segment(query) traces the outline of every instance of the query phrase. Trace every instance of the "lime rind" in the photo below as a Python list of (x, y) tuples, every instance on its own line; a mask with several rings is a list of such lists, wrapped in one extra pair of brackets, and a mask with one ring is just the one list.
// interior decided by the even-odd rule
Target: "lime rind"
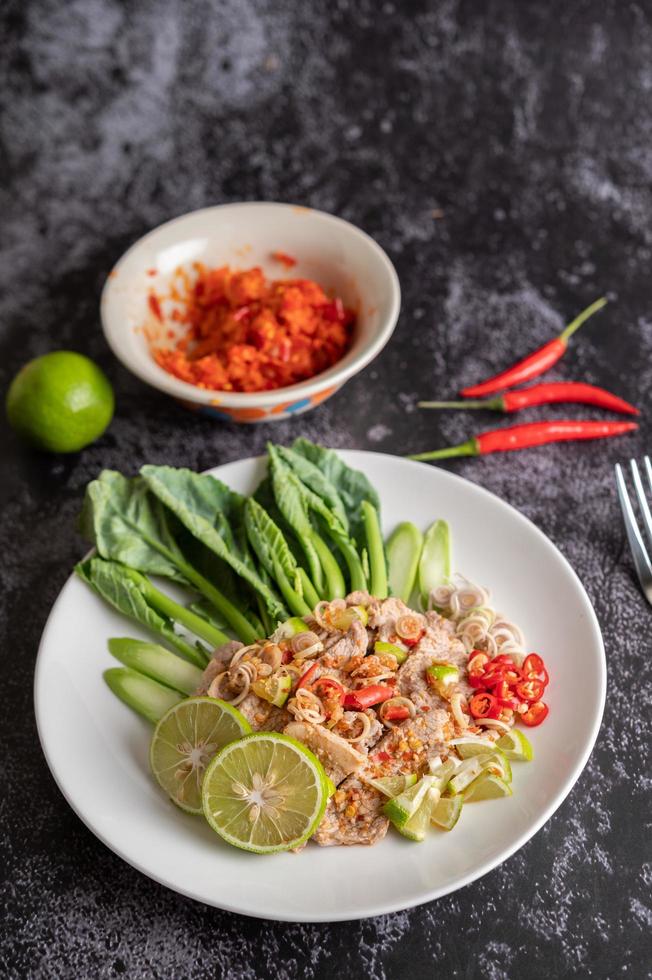
[(238, 848), (261, 854), (277, 853), (298, 847), (307, 841), (321, 822), (329, 794), (329, 781), (319, 760), (305, 745), (290, 736), (278, 733), (253, 733), (226, 746), (218, 753), (207, 768), (203, 783), (202, 798), (204, 814), (211, 828), (227, 842)]
[(376, 789), (384, 795), (391, 799), (400, 795), (417, 782), (417, 776), (415, 773), (386, 777), (365, 779), (366, 783)]
[(398, 829), (404, 826), (416, 812), (433, 785), (433, 777), (427, 774), (398, 796), (385, 803), (383, 807), (383, 812)]
[(505, 733), (497, 742), (498, 747), (502, 750), (507, 758), (513, 761), (532, 761), (533, 757), (533, 749), (531, 743), (520, 729), (512, 729), (509, 733)]
[(483, 768), (481, 758), (476, 756), (461, 763), (455, 774), (449, 781), (447, 785), (447, 792), (451, 795), (455, 795), (462, 792), (482, 771)]
[(438, 790), (431, 787), (429, 788), (417, 810), (407, 822), (397, 828), (403, 836), (415, 842), (421, 842), (425, 839), (431, 820), (433, 811), (440, 798), (440, 794)]
[(221, 700), (200, 696), (179, 701), (162, 716), (155, 728), (150, 747), (150, 768), (158, 783), (176, 805), (187, 812), (195, 814), (202, 814), (201, 787), (205, 769), (214, 755), (229, 743), (252, 731), (245, 717), (234, 707)]
[(493, 750), (496, 744), (488, 739), (477, 736), (463, 736), (451, 741), (450, 745), (456, 750), (461, 759), (466, 759), (478, 755), (484, 754)]
[(432, 785), (442, 793), (443, 793), (449, 781), (452, 777), (456, 770), (456, 764), (451, 758), (442, 763), (430, 771), (434, 781)]
[(464, 790), (463, 797), (465, 802), (474, 802), (484, 800), (501, 798), (512, 795), (512, 790), (508, 783), (496, 775), (488, 771), (484, 771)]

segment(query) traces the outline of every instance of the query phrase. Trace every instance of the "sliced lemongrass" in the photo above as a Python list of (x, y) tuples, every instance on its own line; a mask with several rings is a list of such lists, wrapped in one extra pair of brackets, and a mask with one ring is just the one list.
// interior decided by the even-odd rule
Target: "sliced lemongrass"
[(356, 712), (355, 715), (356, 719), (360, 722), (362, 728), (359, 734), (353, 737), (351, 737), (344, 735), (345, 740), (351, 743), (356, 743), (365, 739), (371, 733), (371, 719), (363, 712)]
[(472, 720), (475, 725), (488, 727), (490, 728), (494, 728), (499, 731), (505, 732), (509, 732), (512, 726), (498, 719), (484, 718), (480, 718)]
[(465, 729), (469, 726), (469, 721), (468, 717), (462, 709), (462, 705), (467, 703), (464, 695), (460, 692), (455, 692), (452, 696), (450, 700), (451, 711), (456, 722), (461, 729)]

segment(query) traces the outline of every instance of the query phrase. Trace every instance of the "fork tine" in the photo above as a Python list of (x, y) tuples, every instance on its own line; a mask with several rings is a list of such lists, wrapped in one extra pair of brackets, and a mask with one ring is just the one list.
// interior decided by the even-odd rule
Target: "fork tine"
[(636, 571), (643, 590), (647, 595), (647, 590), (652, 579), (652, 566), (648, 556), (636, 521), (620, 464), (616, 464), (615, 469), (617, 490), (626, 531)]
[(636, 460), (632, 459), (630, 463), (634, 486), (643, 521), (643, 523), (649, 543), (652, 545), (652, 517), (645, 493), (638, 466)]
[(652, 494), (652, 464), (648, 455), (644, 456), (644, 462), (648, 479), (649, 489)]

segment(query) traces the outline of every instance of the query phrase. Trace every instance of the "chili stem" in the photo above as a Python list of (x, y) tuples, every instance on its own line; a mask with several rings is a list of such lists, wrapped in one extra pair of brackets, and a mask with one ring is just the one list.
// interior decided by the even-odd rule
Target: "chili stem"
[(476, 439), (473, 438), (457, 446), (447, 447), (441, 449), (419, 454), (408, 456), (408, 458), (419, 461), (423, 461), (466, 456), (475, 456), (479, 455), (479, 448)]
[(503, 397), (499, 397), (494, 399), (464, 400), (466, 401), (423, 401), (417, 403), (418, 407), (429, 409), (484, 409), (492, 411), (506, 411)]
[(559, 335), (559, 339), (566, 343), (569, 339), (593, 314), (597, 312), (605, 306), (607, 302), (607, 298), (603, 297), (597, 300), (584, 310), (572, 321), (564, 329)]

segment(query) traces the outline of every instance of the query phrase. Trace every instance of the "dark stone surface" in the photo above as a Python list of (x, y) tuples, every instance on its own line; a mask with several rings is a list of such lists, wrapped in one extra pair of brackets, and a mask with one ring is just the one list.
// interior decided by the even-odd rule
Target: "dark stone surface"
[[(652, 330), (649, 283), (652, 248), (652, 16), (645, 2), (414, 2), (263, 0), (4, 2), (1, 40), (0, 367), (3, 389), (24, 360), (53, 348), (75, 348), (98, 359), (117, 389), (117, 414), (108, 434), (80, 455), (57, 459), (23, 450), (3, 426), (2, 599), (2, 975), (8, 977), (331, 977), (644, 977), (651, 961), (649, 802), (644, 781), (650, 677), (650, 612), (635, 584), (613, 493), (612, 464), (649, 448), (649, 422), (644, 416), (639, 435), (610, 443), (561, 446), (452, 465), (455, 471), (497, 493), (535, 521), (571, 560), (590, 593), (604, 631), (609, 667), (609, 703), (596, 749), (576, 788), (545, 828), (513, 858), (472, 886), (421, 909), (359, 923), (309, 926), (257, 922), (193, 904), (141, 876), (102, 846), (71, 812), (51, 780), (37, 741), (31, 695), (34, 658), (44, 618), (83, 546), (72, 528), (84, 485), (103, 466), (124, 467), (160, 459), (201, 468), (258, 452), (267, 438), (290, 439), (300, 432), (328, 444), (404, 453), (458, 441), (491, 418), (419, 413), (418, 397), (449, 394), (551, 336), (563, 321), (606, 290), (614, 301), (584, 332), (554, 376), (600, 382), (650, 410)], [(319, 410), (287, 424), (255, 428), (220, 425), (191, 416), (132, 377), (110, 356), (99, 329), (98, 298), (104, 277), (125, 247), (152, 226), (195, 207), (240, 199), (289, 200), (333, 211), (359, 224), (386, 248), (402, 277), (403, 309), (394, 340), (374, 364)]]

